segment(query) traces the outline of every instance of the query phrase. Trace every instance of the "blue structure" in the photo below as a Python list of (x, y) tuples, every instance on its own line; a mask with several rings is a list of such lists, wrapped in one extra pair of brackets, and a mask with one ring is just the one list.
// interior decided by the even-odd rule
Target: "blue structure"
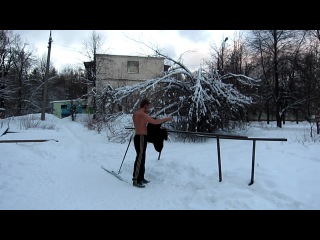
[(64, 118), (70, 116), (71, 114), (72, 107), (75, 107), (75, 114), (84, 113), (82, 112), (86, 109), (86, 105), (83, 104), (83, 100), (82, 99), (78, 99), (76, 100), (68, 100), (54, 101), (50, 102), (52, 111), (53, 112), (51, 113), (60, 118)]

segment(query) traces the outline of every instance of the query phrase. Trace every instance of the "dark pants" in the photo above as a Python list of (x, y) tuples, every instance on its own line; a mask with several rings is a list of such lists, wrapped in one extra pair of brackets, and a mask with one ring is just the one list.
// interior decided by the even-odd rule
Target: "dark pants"
[(142, 182), (144, 178), (145, 168), (145, 162), (147, 143), (147, 136), (145, 135), (135, 135), (134, 138), (134, 145), (136, 152), (136, 158), (134, 164), (133, 177), (132, 181)]

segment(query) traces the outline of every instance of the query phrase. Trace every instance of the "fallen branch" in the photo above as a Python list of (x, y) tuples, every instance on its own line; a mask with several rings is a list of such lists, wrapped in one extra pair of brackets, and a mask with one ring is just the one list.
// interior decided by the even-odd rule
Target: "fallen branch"
[(29, 140), (25, 139), (27, 140), (0, 140), (0, 143), (11, 143), (26, 142), (40, 142), (53, 141), (58, 142), (58, 140), (52, 139), (41, 139)]

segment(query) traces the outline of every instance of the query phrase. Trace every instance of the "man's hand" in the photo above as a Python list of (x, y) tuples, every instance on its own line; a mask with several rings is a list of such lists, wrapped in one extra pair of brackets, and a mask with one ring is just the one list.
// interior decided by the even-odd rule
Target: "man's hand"
[(170, 115), (168, 118), (167, 116), (167, 121), (172, 121), (173, 119), (172, 115), (171, 117)]

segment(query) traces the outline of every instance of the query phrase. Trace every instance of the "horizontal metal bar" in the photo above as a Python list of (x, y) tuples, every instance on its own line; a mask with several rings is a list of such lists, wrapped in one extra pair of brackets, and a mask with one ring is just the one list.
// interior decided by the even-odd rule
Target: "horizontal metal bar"
[[(248, 140), (267, 141), (287, 141), (287, 139), (285, 138), (253, 138), (245, 136), (237, 135), (218, 134), (213, 133), (199, 132), (187, 131), (171, 130), (167, 129), (167, 132), (178, 133), (180, 133), (192, 135), (202, 137), (215, 138), (219, 137), (220, 138), (226, 139), (243, 140)], [(129, 127), (124, 128), (127, 129), (133, 129), (135, 128)]]
[(172, 130), (167, 130), (167, 132), (181, 133), (194, 135), (198, 135), (212, 137), (229, 138), (236, 138), (247, 139), (247, 136), (233, 135), (223, 134), (219, 134), (203, 132), (184, 131)]
[(190, 135), (202, 137), (211, 138), (216, 138), (227, 139), (242, 140), (247, 140), (247, 137), (245, 136), (229, 135), (205, 135), (201, 133), (202, 134), (191, 133)]
[(245, 140), (251, 140), (266, 141), (287, 141), (287, 139), (285, 138), (253, 138), (247, 137), (249, 138)]

